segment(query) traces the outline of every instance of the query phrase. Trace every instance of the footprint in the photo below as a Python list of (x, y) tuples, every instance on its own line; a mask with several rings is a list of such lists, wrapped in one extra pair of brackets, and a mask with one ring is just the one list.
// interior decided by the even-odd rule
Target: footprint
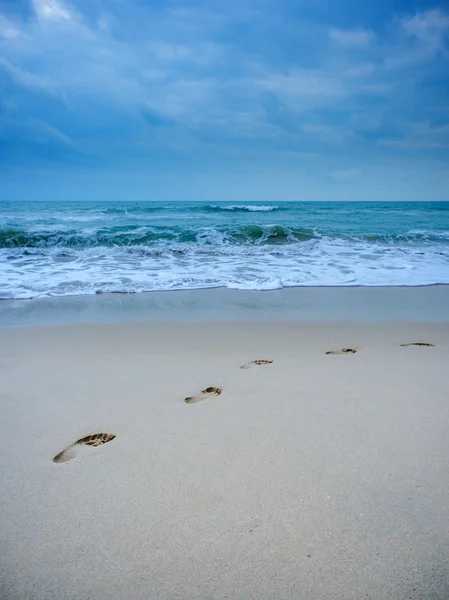
[(329, 351), (326, 352), (326, 355), (345, 354), (354, 354), (357, 352), (357, 348), (342, 348), (341, 350)]
[(254, 365), (260, 366), (261, 365), (265, 365), (272, 364), (273, 362), (273, 360), (267, 360), (264, 359), (260, 360), (255, 360), (248, 363), (239, 367), (242, 369), (247, 369)]
[(196, 395), (191, 397), (186, 397), (184, 401), (188, 404), (191, 404), (205, 400), (213, 396), (218, 396), (222, 394), (223, 389), (220, 387), (209, 386)]
[(406, 343), (400, 345), (403, 347), (414, 346), (431, 347), (434, 347), (435, 345), (436, 344), (421, 342), (414, 342), (410, 343)]
[(69, 446), (64, 450), (53, 458), (53, 462), (60, 463), (67, 462), (72, 459), (77, 455), (79, 446), (98, 446), (111, 441), (117, 436), (115, 434), (105, 433), (97, 433), (85, 437), (78, 440), (74, 443)]

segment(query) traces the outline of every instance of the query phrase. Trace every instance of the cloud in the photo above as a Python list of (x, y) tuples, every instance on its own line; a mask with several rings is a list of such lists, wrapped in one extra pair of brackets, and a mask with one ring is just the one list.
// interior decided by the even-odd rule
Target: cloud
[(46, 94), (57, 95), (57, 92), (51, 79), (47, 77), (33, 73), (29, 71), (20, 68), (11, 63), (9, 60), (0, 56), (0, 70), (3, 69), (10, 77), (13, 82), (19, 86), (26, 88), (32, 91), (44, 93)]
[(317, 69), (293, 69), (288, 74), (278, 73), (271, 73), (263, 79), (257, 79), (255, 82), (259, 88), (269, 90), (276, 93), (280, 96), (294, 102), (299, 99), (304, 98), (308, 98), (317, 99), (330, 97), (334, 99), (345, 95), (346, 91), (344, 81), (337, 76), (332, 76), (328, 73)]
[[(381, 29), (375, 20), (346, 18), (347, 29), (319, 21), (298, 11), (282, 10), (273, 2), (257, 3), (247, 0), (212, 6), (203, 0), (186, 0), (180, 9), (167, 3), (127, 2), (89, 2), (85, 0), (33, 0), (34, 15), (0, 17), (0, 82), (2, 89), (0, 128), (6, 121), (10, 138), (16, 127), (18, 148), (25, 148), (28, 139), (35, 144), (27, 155), (39, 162), (41, 145), (56, 146), (50, 160), (63, 161), (70, 149), (85, 155), (88, 165), (93, 155), (112, 168), (123, 164), (155, 165), (160, 158), (203, 166), (209, 162), (225, 160), (271, 165), (277, 161), (322, 160), (326, 163), (317, 170), (336, 182), (356, 178), (361, 160), (378, 160), (395, 148), (398, 155), (412, 146), (443, 153), (447, 142), (442, 131), (413, 131), (409, 123), (441, 121), (440, 112), (431, 107), (447, 104), (443, 90), (438, 87), (447, 66), (446, 49), (449, 13), (439, 9), (395, 16)], [(0, 149), (0, 160), (13, 160)], [(349, 16), (345, 0), (340, 10)]]
[(422, 122), (416, 122), (406, 123), (403, 129), (403, 136), (400, 138), (383, 138), (377, 141), (380, 145), (395, 148), (423, 150), (432, 149), (442, 149), (449, 148), (449, 122), (437, 125), (433, 125), (427, 121)]
[(55, 141), (64, 145), (72, 147), (73, 143), (69, 136), (68, 136), (61, 131), (49, 124), (40, 120), (31, 118), (26, 121), (23, 125), (30, 131), (31, 131), (34, 138), (42, 142), (50, 142)]
[(5, 16), (0, 13), (0, 38), (11, 40), (20, 37), (21, 33), (19, 29)]
[(333, 42), (338, 45), (350, 47), (356, 47), (356, 48), (369, 46), (375, 37), (372, 31), (364, 29), (346, 30), (332, 28), (329, 32), (329, 36), (332, 41)]
[(407, 35), (432, 45), (442, 46), (448, 35), (449, 29), (449, 13), (444, 12), (440, 9), (434, 9), (419, 13), (417, 13), (411, 17), (407, 17), (402, 20), (402, 28)]
[(32, 2), (36, 15), (39, 20), (72, 20), (74, 17), (74, 13), (63, 4), (57, 0), (33, 0)]
[(385, 62), (387, 68), (399, 69), (428, 63), (436, 58), (448, 60), (449, 54), (449, 12), (438, 9), (433, 9), (405, 16), (396, 21), (396, 34)]

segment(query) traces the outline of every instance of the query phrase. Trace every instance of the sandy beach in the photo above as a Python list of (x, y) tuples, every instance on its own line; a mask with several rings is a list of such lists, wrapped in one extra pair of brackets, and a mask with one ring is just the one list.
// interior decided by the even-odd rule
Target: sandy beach
[[(449, 323), (273, 322), (222, 323), (125, 323), (2, 327), (0, 353), (2, 435), (0, 441), (2, 492), (1, 580), (0, 597), (9, 600), (240, 599), (445, 600), (449, 597), (448, 504), (449, 392), (446, 373), (449, 355)], [(100, 432), (116, 434), (116, 439), (98, 447), (81, 446), (73, 460), (57, 465), (52, 458), (81, 437)], [(223, 388), (221, 395), (203, 394), (202, 401), (187, 405), (184, 400), (211, 386)], [(358, 349), (355, 354), (325, 355), (342, 347)], [(273, 360), (272, 364), (239, 367), (256, 359)], [(434, 347), (400, 346), (409, 342), (430, 342)]]
[(0, 600), (449, 600), (449, 1), (342, 1), (0, 0)]

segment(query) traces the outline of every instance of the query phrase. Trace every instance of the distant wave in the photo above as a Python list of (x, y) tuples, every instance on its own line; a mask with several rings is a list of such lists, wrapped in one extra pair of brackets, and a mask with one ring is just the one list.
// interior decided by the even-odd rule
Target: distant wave
[(274, 205), (206, 205), (202, 207), (201, 206), (201, 210), (210, 211), (224, 211), (247, 212), (270, 212), (274, 211), (279, 210), (279, 207)]
[(196, 212), (216, 212), (223, 211), (246, 212), (270, 212), (280, 210), (280, 207), (276, 205), (266, 205), (250, 204), (246, 205), (232, 204), (205, 204), (207, 205), (186, 204), (180, 205), (172, 202), (172, 204), (151, 206), (149, 205), (134, 205), (115, 207), (108, 207), (104, 208), (98, 207), (99, 211), (102, 215), (134, 215), (139, 213), (144, 215), (159, 212), (177, 212), (181, 210), (183, 213)]

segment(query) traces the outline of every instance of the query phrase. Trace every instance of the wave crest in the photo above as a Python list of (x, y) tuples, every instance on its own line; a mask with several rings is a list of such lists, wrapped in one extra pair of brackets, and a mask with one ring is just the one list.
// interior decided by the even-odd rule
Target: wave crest
[(44, 228), (32, 230), (13, 228), (0, 229), (0, 248), (72, 248), (115, 247), (141, 246), (145, 247), (162, 246), (169, 250), (172, 245), (182, 244), (219, 246), (224, 245), (257, 245), (290, 243), (311, 240), (314, 236), (314, 231), (302, 228), (291, 228), (279, 225), (231, 225), (211, 227), (137, 226), (130, 225), (81, 230)]
[(223, 211), (246, 212), (270, 212), (274, 211), (279, 210), (279, 207), (275, 205), (212, 205), (205, 205), (199, 210), (212, 211)]

